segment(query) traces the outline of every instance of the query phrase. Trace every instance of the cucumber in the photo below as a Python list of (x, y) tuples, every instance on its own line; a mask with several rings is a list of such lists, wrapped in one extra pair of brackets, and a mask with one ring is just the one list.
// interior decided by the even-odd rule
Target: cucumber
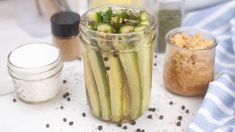
[(101, 23), (97, 25), (97, 30), (98, 32), (109, 33), (113, 33), (114, 32), (114, 28), (109, 24), (105, 23)]
[(139, 74), (137, 61), (136, 54), (131, 52), (122, 52), (124, 53), (120, 53), (119, 55), (121, 62), (123, 68), (126, 76), (127, 77), (127, 81), (130, 93), (130, 113), (131, 119), (135, 119), (139, 116), (141, 105), (141, 87)]
[[(111, 44), (101, 40), (97, 42), (97, 43), (100, 49), (110, 50), (109, 51), (105, 51), (101, 52), (104, 62), (106, 70), (107, 77), (109, 81), (110, 94), (111, 108), (111, 120), (116, 122), (120, 122), (122, 119), (122, 113), (123, 115), (122, 109), (123, 103), (122, 105), (123, 93), (123, 88), (124, 86), (121, 67), (119, 59), (117, 55), (117, 53), (114, 53), (110, 52), (110, 51), (112, 47), (110, 46)], [(101, 30), (103, 30), (102, 28)]]
[(97, 12), (95, 13), (89, 13), (88, 16), (89, 20), (93, 22), (98, 23), (102, 22), (102, 19), (101, 12)]
[(121, 27), (119, 32), (122, 33), (129, 33), (134, 31), (134, 26), (131, 26), (125, 25)]
[[(93, 49), (90, 49), (90, 50), (86, 52), (88, 52), (88, 56), (90, 61), (92, 71), (96, 82), (97, 88), (99, 95), (101, 108), (102, 118), (105, 120), (110, 120), (111, 118), (111, 109), (110, 96), (109, 85), (108, 81), (106, 77), (105, 67), (103, 61), (102, 56), (97, 52), (100, 52)], [(93, 41), (89, 41), (94, 44), (91, 45), (98, 45)]]
[(88, 56), (86, 49), (85, 47), (83, 51), (84, 59), (84, 67), (85, 67), (87, 68), (84, 68), (85, 72), (84, 77), (85, 75), (85, 82), (86, 90), (88, 98), (92, 111), (93, 112), (95, 116), (99, 117), (101, 115), (101, 111), (99, 97), (96, 84), (92, 71)]
[(140, 22), (140, 25), (144, 25), (148, 26), (150, 24), (148, 20), (144, 20)]
[(111, 117), (112, 121), (120, 122), (121, 121), (123, 112), (122, 111), (122, 105), (123, 93), (122, 93), (124, 85), (122, 75), (121, 64), (120, 66), (119, 58), (115, 55), (109, 52), (110, 53), (103, 53), (103, 57), (107, 57), (108, 59), (109, 60), (105, 61), (104, 60), (106, 68), (108, 68), (107, 72), (107, 76), (109, 81), (110, 91), (111, 109)]
[[(130, 93), (130, 115), (131, 119), (135, 119), (139, 116), (141, 105), (141, 87), (139, 74), (137, 61), (136, 54), (133, 52), (123, 52), (119, 54), (120, 61), (127, 79), (128, 86)], [(121, 33), (126, 33), (130, 32), (135, 29), (134, 28), (133, 26), (122, 26), (120, 30)], [(122, 43), (123, 44), (117, 44), (119, 45), (118, 47), (114, 46), (115, 48), (120, 49), (120, 46), (122, 46), (125, 48), (129, 46), (130, 45), (126, 44)]]
[[(153, 48), (153, 38), (150, 33), (150, 35), (140, 40), (139, 45), (145, 46), (138, 51), (137, 52), (137, 60), (139, 68), (140, 74), (141, 86), (142, 100), (142, 104), (140, 112), (141, 114), (146, 110), (149, 105), (151, 94), (151, 86), (152, 74)], [(137, 32), (141, 31), (147, 27), (145, 26), (137, 26), (134, 31)], [(144, 34), (139, 34), (142, 35)]]
[(147, 13), (144, 11), (142, 13), (141, 11), (140, 17), (141, 21), (143, 21), (148, 20), (149, 22), (149, 17)]

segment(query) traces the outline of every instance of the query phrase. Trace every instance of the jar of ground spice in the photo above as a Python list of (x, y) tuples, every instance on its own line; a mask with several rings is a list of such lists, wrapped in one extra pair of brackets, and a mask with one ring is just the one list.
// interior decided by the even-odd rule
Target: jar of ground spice
[(214, 72), (215, 54), (215, 50), (217, 43), (216, 38), (210, 33), (206, 31), (198, 29), (192, 28), (183, 27), (172, 30), (168, 33), (166, 37), (166, 44), (167, 44), (163, 77), (165, 87), (170, 91), (177, 94), (187, 96), (194, 96), (204, 94), (207, 90), (209, 83), (214, 80)]
[(158, 0), (157, 3), (157, 7), (156, 16), (159, 26), (159, 33), (157, 46), (155, 48), (155, 52), (160, 53), (165, 53), (166, 46), (165, 41), (165, 35), (171, 30), (175, 28), (180, 27), (182, 19), (183, 19), (184, 11), (184, 5), (185, 1), (183, 0)]
[(80, 18), (79, 14), (73, 12), (67, 11), (65, 12), (59, 12), (55, 14), (51, 17), (51, 29), (52, 31), (54, 44), (60, 49), (62, 53), (62, 57), (64, 61), (70, 61), (74, 60), (79, 59), (81, 54), (79, 42), (79, 35), (78, 37), (79, 32), (79, 28)]

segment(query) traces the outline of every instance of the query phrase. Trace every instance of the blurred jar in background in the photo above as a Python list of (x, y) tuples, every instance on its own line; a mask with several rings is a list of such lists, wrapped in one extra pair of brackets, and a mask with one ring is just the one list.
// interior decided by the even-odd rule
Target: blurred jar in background
[(161, 53), (165, 53), (166, 46), (165, 41), (165, 36), (167, 33), (168, 32), (173, 29), (181, 26), (182, 19), (183, 21), (185, 6), (184, 8), (185, 2), (184, 0), (157, 0), (155, 8), (155, 15), (157, 19), (157, 21), (159, 25), (159, 31), (158, 42), (156, 46), (155, 44), (155, 52)]

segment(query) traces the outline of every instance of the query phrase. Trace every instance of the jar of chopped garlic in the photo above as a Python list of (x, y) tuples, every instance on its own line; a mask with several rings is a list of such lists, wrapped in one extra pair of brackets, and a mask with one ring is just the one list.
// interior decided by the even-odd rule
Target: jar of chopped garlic
[(167, 44), (165, 60), (163, 78), (165, 87), (170, 91), (177, 94), (187, 96), (195, 96), (204, 94), (207, 90), (209, 82), (213, 81), (214, 77), (215, 49), (217, 42), (214, 36), (210, 33), (203, 30), (193, 28), (183, 27), (182, 28), (178, 28), (171, 31), (167, 34), (165, 42)]

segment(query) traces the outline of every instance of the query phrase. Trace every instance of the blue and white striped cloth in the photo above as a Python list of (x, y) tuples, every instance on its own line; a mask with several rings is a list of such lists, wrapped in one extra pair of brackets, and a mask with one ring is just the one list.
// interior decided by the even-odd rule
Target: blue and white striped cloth
[(216, 76), (216, 80), (210, 83), (208, 91), (200, 108), (193, 121), (190, 125), (188, 131), (191, 132), (235, 132), (235, 1), (228, 1), (228, 2), (212, 7), (202, 10), (191, 13), (186, 17), (183, 23), (184, 26), (190, 26), (205, 29), (213, 33), (216, 37), (219, 43), (216, 49), (216, 57), (215, 66)]

